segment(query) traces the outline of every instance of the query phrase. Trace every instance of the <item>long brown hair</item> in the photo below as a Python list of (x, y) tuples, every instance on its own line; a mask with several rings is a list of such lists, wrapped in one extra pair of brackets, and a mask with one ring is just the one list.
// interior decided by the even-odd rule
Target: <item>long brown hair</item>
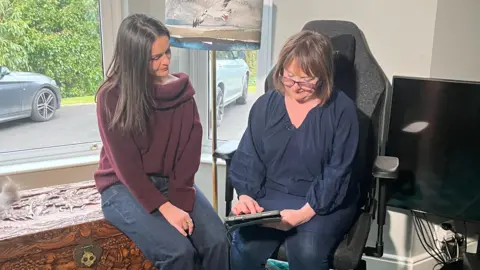
[(319, 86), (315, 91), (316, 96), (320, 99), (322, 105), (326, 103), (331, 94), (333, 86), (333, 48), (329, 37), (313, 31), (308, 30), (304, 30), (288, 38), (280, 53), (273, 75), (273, 81), (277, 90), (283, 93), (284, 87), (282, 79), (284, 68), (290, 64), (294, 59), (298, 63), (301, 69), (309, 76), (313, 78), (318, 78), (321, 83), (318, 84)]
[[(113, 59), (107, 70), (107, 78), (97, 91), (97, 96), (102, 92), (103, 101), (101, 105), (106, 109), (106, 114), (110, 123), (109, 128), (117, 128), (122, 132), (127, 134), (138, 133), (142, 134), (147, 131), (148, 123), (150, 114), (154, 106), (153, 91), (154, 75), (151, 70), (151, 54), (152, 46), (157, 37), (166, 36), (170, 39), (170, 34), (168, 30), (160, 21), (143, 14), (133, 14), (124, 19), (121, 24), (118, 31)], [(107, 93), (115, 88), (119, 88), (119, 97), (113, 115), (107, 107)]]

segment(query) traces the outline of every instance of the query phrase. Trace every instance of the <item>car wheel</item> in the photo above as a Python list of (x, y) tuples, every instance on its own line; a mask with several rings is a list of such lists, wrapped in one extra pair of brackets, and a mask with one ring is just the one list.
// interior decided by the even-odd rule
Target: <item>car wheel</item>
[(36, 94), (33, 101), (32, 107), (31, 120), (41, 122), (48, 121), (53, 118), (57, 108), (57, 99), (53, 91), (47, 88), (41, 88)]
[(219, 86), (217, 86), (217, 101), (216, 99), (217, 113), (216, 118), (217, 122), (217, 126), (221, 126), (220, 125), (223, 119), (225, 106), (224, 105), (224, 98), (223, 89)]
[(243, 80), (242, 91), (242, 96), (237, 99), (236, 102), (238, 104), (242, 104), (242, 105), (247, 103), (248, 89), (249, 78), (249, 74), (247, 73), (246, 73)]

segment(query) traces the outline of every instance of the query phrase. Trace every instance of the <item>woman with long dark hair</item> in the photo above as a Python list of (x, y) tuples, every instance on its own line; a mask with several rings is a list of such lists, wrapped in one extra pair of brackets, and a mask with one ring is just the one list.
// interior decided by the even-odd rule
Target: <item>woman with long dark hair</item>
[(228, 269), (228, 257), (229, 249), (224, 226), (206, 198), (194, 184), (194, 177), (199, 167), (201, 154), (202, 130), (194, 97), (195, 92), (186, 73), (170, 74), (169, 69), (171, 54), (168, 29), (160, 22), (145, 15), (135, 14), (126, 18), (121, 24), (118, 32), (114, 57), (108, 70), (106, 79), (97, 92), (97, 109), (98, 123), (103, 146), (101, 153), (99, 167), (95, 174), (96, 186), (101, 194), (103, 211), (105, 218), (134, 241), (147, 258), (151, 260), (158, 269), (192, 269), (201, 263), (204, 269)]

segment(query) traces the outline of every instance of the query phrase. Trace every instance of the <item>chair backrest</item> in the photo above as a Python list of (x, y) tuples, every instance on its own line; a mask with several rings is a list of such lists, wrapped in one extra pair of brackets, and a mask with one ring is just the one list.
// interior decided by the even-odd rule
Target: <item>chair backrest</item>
[[(307, 23), (302, 30), (309, 30), (321, 33), (330, 37), (335, 51), (340, 55), (335, 58), (335, 73), (334, 80), (336, 86), (347, 94), (350, 98), (356, 102), (358, 111), (360, 126), (360, 139), (358, 152), (354, 170), (358, 176), (365, 180), (365, 184), (361, 187), (367, 196), (374, 196), (375, 191), (374, 179), (371, 174), (372, 165), (375, 157), (383, 151), (383, 136), (384, 110), (383, 106), (384, 94), (391, 85), (369, 50), (368, 45), (362, 32), (354, 23), (346, 21), (330, 20), (315, 20)], [(265, 81), (265, 92), (274, 89), (272, 76), (274, 67)], [(351, 62), (350, 66), (347, 64)]]

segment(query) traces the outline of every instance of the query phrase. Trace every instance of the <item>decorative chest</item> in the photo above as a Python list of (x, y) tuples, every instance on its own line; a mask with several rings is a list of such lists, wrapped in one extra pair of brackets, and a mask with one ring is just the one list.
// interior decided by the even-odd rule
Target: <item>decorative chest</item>
[(133, 269), (155, 269), (151, 262), (147, 260), (131, 240), (110, 224), (104, 220), (100, 203), (100, 195), (97, 191), (93, 181), (21, 191), (21, 200), (14, 203), (11, 208), (0, 213), (0, 270), (55, 269)]

